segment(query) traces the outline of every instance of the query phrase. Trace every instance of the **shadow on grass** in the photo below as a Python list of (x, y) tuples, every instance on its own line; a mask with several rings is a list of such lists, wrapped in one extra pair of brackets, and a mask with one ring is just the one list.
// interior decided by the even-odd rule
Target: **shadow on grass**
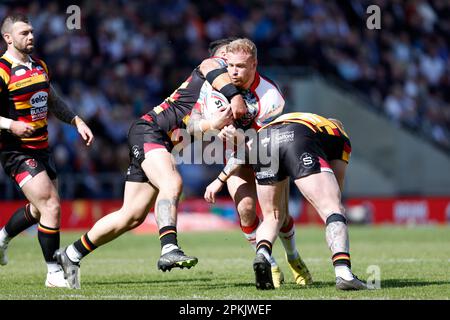
[(381, 281), (381, 288), (395, 288), (416, 287), (420, 287), (434, 285), (449, 285), (450, 281), (428, 281), (420, 279), (387, 279)]
[[(87, 281), (85, 285), (116, 286), (120, 285), (159, 286), (166, 284), (172, 286), (178, 283), (182, 286), (188, 285), (192, 288), (195, 287), (202, 290), (212, 290), (232, 288), (252, 288), (256, 285), (252, 282), (227, 282), (226, 279), (208, 278), (205, 277), (201, 278), (187, 278), (165, 279), (138, 279), (118, 281), (103, 281), (99, 280), (95, 281)], [(433, 285), (449, 285), (450, 281), (428, 281), (417, 279), (387, 279), (381, 281), (381, 289), (396, 288), (419, 287), (423, 287)], [(305, 287), (300, 287), (293, 283), (286, 283), (282, 286), (286, 289), (300, 289), (304, 290), (311, 289), (316, 289), (335, 288), (335, 281), (315, 281), (313, 284)]]
[(169, 283), (171, 284), (179, 282), (184, 283), (194, 283), (200, 281), (205, 281), (209, 282), (214, 279), (208, 278), (175, 278), (173, 279), (157, 279), (159, 280), (151, 279), (139, 279), (115, 281), (113, 280), (109, 281), (105, 280), (105, 281), (100, 280), (92, 281), (87, 281), (84, 283), (91, 285), (112, 285), (131, 284), (129, 285), (136, 284), (160, 284)]

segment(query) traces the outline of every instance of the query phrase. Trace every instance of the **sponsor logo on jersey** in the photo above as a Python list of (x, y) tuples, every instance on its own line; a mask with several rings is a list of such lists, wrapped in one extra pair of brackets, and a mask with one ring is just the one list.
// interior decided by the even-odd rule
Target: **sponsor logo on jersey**
[(14, 85), (18, 88), (28, 85), (28, 83), (32, 82), (34, 80), (30, 78), (31, 79), (26, 79), (18, 82)]
[(37, 167), (37, 163), (35, 159), (27, 159), (25, 162), (25, 163), (29, 168), (33, 169)]
[(271, 178), (275, 177), (275, 173), (270, 169), (266, 171), (257, 172), (256, 175), (257, 179), (262, 179)]
[(294, 131), (286, 131), (288, 132), (283, 132), (279, 133), (277, 137), (276, 138), (278, 143), (280, 144), (289, 142), (293, 142), (294, 140)]
[(30, 103), (32, 106), (37, 108), (45, 106), (47, 103), (48, 97), (48, 93), (44, 91), (40, 91), (36, 93), (30, 98)]
[(133, 145), (132, 149), (132, 153), (136, 159), (138, 159), (140, 154), (139, 147), (137, 145)]
[(301, 163), (302, 163), (303, 167), (308, 168), (312, 168), (314, 165), (316, 161), (314, 157), (310, 154), (306, 152), (305, 152), (301, 155), (300, 159)]
[(35, 121), (44, 119), (47, 117), (48, 107), (47, 108), (48, 93), (43, 91), (40, 91), (36, 93), (30, 98), (30, 104), (31, 106), (30, 113), (32, 117), (32, 121)]
[(15, 71), (15, 75), (17, 76), (21, 76), (25, 74), (26, 72), (26, 70), (24, 69), (19, 69)]

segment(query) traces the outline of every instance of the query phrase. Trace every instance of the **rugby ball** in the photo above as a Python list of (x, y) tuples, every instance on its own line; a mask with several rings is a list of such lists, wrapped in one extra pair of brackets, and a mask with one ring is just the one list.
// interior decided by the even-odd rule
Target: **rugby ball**
[(230, 104), (229, 103), (227, 99), (224, 95), (217, 91), (211, 91), (204, 99), (202, 107), (202, 113), (204, 118), (207, 119), (211, 119), (216, 111), (221, 107), (226, 107)]

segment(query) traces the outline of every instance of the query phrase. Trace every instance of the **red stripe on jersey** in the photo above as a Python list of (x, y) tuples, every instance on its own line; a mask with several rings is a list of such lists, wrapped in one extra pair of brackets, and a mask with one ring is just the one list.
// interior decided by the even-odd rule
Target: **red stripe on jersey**
[[(19, 76), (14, 73), (11, 74), (11, 79), (10, 83), (18, 82), (27, 78), (31, 78), (31, 74), (36, 74), (41, 75), (45, 72), (42, 70), (38, 70), (35, 68), (31, 69), (33, 70), (26, 70), (24, 74), (20, 75)], [(23, 70), (22, 68), (21, 70)]]
[(340, 131), (338, 129), (334, 128), (332, 128), (332, 132), (333, 131), (335, 136), (341, 136)]
[(173, 101), (175, 101), (179, 98), (181, 94), (177, 91), (172, 97), (171, 97)]
[(22, 121), (28, 123), (29, 123), (33, 122), (32, 117), (31, 115), (26, 115), (28, 116), (21, 116), (17, 118), (18, 121)]
[(320, 157), (319, 156), (319, 161), (321, 169), (322, 168), (328, 168), (332, 169), (331, 168), (327, 161), (326, 161)]
[(144, 115), (140, 118), (149, 122), (153, 122), (153, 118), (149, 115), (147, 114)]
[[(26, 93), (21, 95), (15, 95), (15, 96), (12, 94), (11, 93), (12, 99), (14, 102), (30, 100), (30, 99), (36, 92), (33, 91), (33, 92)], [(41, 91), (45, 91), (47, 90), (43, 90)]]
[(23, 148), (30, 149), (44, 149), (49, 147), (48, 140), (40, 142), (30, 142), (24, 143), (20, 146)]
[(202, 111), (201, 108), (201, 104), (202, 103), (196, 102), (193, 108), (193, 110), (196, 110), (200, 112)]
[(257, 121), (252, 121), (252, 123), (251, 127), (256, 130), (258, 130), (262, 127), (260, 126), (255, 122)]
[(165, 149), (167, 148), (163, 145), (158, 144), (154, 143), (144, 143), (144, 153), (146, 153), (155, 149), (159, 149), (161, 148)]
[(348, 143), (344, 143), (344, 144), (343, 148), (345, 152), (350, 153), (351, 153), (352, 148), (351, 147)]
[(30, 177), (30, 173), (26, 171), (25, 171), (23, 172), (22, 172), (18, 174), (16, 174), (14, 178), (18, 185), (20, 185), (22, 181), (28, 177), (29, 175)]
[(256, 72), (255, 75), (255, 77), (253, 82), (250, 88), (250, 90), (254, 92), (260, 83), (260, 76), (258, 72)]
[(10, 74), (10, 69), (11, 71), (10, 67), (9, 67), (2, 62), (0, 62), (0, 68), (1, 68), (6, 72), (9, 74)]
[(170, 104), (166, 102), (164, 102), (160, 104), (159, 107), (160, 107), (164, 110), (168, 109), (170, 106)]

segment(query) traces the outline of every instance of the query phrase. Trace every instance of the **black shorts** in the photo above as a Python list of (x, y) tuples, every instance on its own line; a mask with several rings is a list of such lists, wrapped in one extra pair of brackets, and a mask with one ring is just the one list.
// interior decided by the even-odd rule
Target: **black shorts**
[(0, 150), (0, 161), (6, 174), (14, 180), (20, 188), (33, 177), (45, 170), (51, 180), (55, 180), (57, 177), (57, 172), (54, 160), (49, 150), (48, 149), (40, 150), (31, 150), (22, 149), (18, 150)]
[(170, 152), (173, 148), (173, 144), (167, 133), (154, 123), (143, 119), (139, 119), (132, 124), (128, 133), (128, 141), (130, 160), (130, 164), (127, 171), (126, 181), (137, 182), (147, 182), (149, 181), (144, 171), (142, 170), (141, 165), (145, 158), (146, 153), (152, 150), (162, 148)]
[(340, 130), (338, 135), (332, 135), (325, 132), (318, 132), (316, 133), (306, 126), (298, 123), (283, 123), (267, 127), (259, 132), (257, 138), (258, 145), (257, 163), (253, 166), (255, 171), (257, 182), (261, 185), (269, 185), (283, 180), (288, 177), (296, 179), (324, 171), (332, 171), (328, 161), (339, 159), (348, 162), (351, 151), (351, 146), (350, 141)]

